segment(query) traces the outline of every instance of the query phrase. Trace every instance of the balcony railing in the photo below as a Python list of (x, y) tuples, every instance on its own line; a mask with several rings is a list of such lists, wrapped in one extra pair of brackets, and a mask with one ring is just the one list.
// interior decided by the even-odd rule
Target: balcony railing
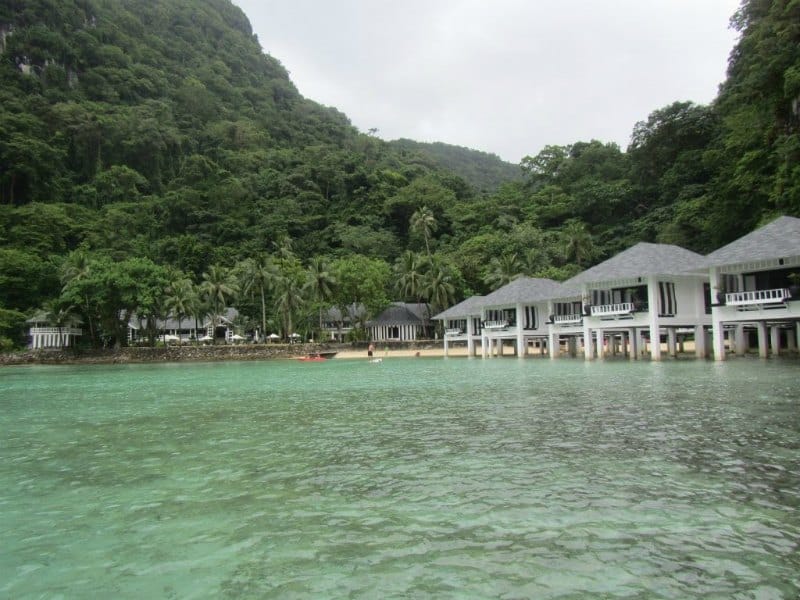
[(578, 314), (566, 314), (564, 315), (554, 315), (553, 320), (554, 324), (567, 324), (580, 323), (582, 320), (582, 315)]
[(459, 328), (450, 328), (445, 330), (445, 335), (450, 336), (457, 336), (462, 334), (463, 333), (461, 329)]
[(508, 322), (504, 320), (500, 321), (486, 321), (482, 327), (486, 330), (502, 330), (508, 328)]
[(785, 288), (741, 292), (727, 293), (725, 296), (725, 304), (731, 306), (751, 306), (756, 305), (782, 303), (791, 298), (791, 294), (789, 290)]
[(64, 335), (62, 336), (70, 335), (82, 335), (82, 329), (78, 328), (66, 327), (61, 328), (55, 327), (33, 327), (29, 330), (31, 335)]
[(591, 316), (599, 316), (597, 317), (611, 316), (628, 315), (635, 311), (634, 303), (626, 302), (625, 303), (591, 306)]

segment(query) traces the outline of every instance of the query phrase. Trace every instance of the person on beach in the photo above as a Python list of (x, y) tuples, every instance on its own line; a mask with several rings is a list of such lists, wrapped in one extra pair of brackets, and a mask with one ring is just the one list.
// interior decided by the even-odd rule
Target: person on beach
[(368, 357), (371, 358), (373, 357), (374, 350), (374, 346), (371, 342), (368, 347)]

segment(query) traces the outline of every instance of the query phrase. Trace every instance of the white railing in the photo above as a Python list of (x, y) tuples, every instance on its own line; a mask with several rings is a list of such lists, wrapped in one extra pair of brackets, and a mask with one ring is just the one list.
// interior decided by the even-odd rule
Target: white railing
[(632, 313), (634, 310), (634, 304), (629, 302), (605, 305), (591, 306), (591, 316), (603, 316), (626, 315)]
[(455, 336), (460, 335), (462, 334), (462, 330), (458, 328), (450, 328), (445, 330), (445, 335), (450, 336)]
[(508, 328), (508, 322), (504, 320), (502, 321), (486, 321), (483, 326), (484, 329), (493, 330), (500, 330)]
[(791, 298), (791, 294), (789, 290), (785, 288), (740, 292), (728, 293), (724, 296), (726, 305), (735, 306), (742, 306), (764, 304), (781, 303)]
[(567, 314), (565, 315), (554, 315), (553, 320), (554, 324), (565, 324), (580, 323), (582, 320), (582, 315), (578, 314)]
[(30, 335), (64, 335), (62, 336), (71, 335), (82, 335), (82, 329), (78, 328), (66, 327), (61, 328), (55, 327), (34, 327), (30, 329)]

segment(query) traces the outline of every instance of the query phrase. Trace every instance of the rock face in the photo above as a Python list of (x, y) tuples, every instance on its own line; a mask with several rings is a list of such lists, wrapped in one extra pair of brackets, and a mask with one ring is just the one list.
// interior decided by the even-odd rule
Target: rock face
[(0, 365), (96, 363), (100, 364), (119, 363), (178, 362), (196, 362), (230, 360), (264, 360), (296, 357), (317, 353), (335, 352), (337, 348), (322, 344), (270, 344), (264, 345), (172, 346), (159, 348), (135, 347), (101, 350), (87, 350), (75, 349), (30, 351), (18, 353), (0, 354)]

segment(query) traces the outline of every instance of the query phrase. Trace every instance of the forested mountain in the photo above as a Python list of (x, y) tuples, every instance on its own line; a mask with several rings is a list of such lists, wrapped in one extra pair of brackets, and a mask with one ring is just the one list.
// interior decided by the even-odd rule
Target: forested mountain
[(635, 124), (627, 150), (595, 140), (534, 150), (512, 173), (496, 157), (440, 144), (419, 144), (405, 140), (388, 143), (357, 131), (343, 114), (302, 97), (277, 59), (263, 54), (244, 13), (227, 0), (0, 0), (0, 335), (5, 346), (21, 342), (22, 322), (35, 310), (45, 308), (54, 321), (77, 313), (87, 328), (86, 344), (125, 343), (123, 325), (134, 312), (149, 322), (169, 312), (186, 316), (217, 313), (226, 304), (236, 304), (246, 321), (274, 331), (313, 331), (322, 306), (364, 302), (373, 313), (391, 299), (424, 300), (436, 311), (472, 293), (485, 292), (522, 273), (563, 278), (640, 240), (669, 242), (708, 252), (777, 214), (800, 214), (800, 3), (788, 0), (746, 0), (732, 21), (741, 33), (718, 98), (710, 107), (677, 101)]
[(417, 154), (430, 158), (432, 165), (449, 170), (463, 179), (477, 190), (481, 192), (489, 192), (496, 191), (502, 184), (521, 179), (521, 172), (519, 166), (504, 161), (496, 155), (463, 147), (447, 144), (441, 142), (427, 143), (402, 138), (390, 142), (390, 146), (407, 154)]

